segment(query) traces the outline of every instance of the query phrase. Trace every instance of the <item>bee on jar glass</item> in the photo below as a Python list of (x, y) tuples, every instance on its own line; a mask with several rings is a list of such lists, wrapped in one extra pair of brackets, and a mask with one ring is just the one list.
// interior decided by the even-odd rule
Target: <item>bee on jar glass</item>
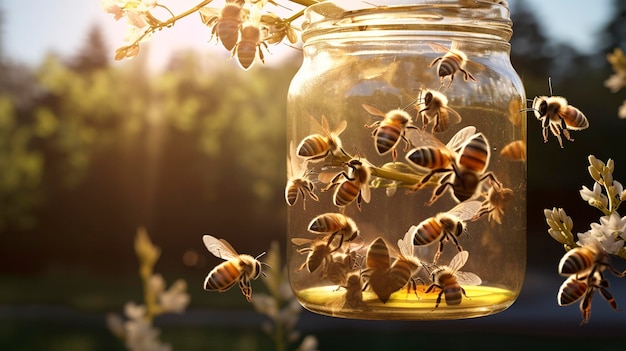
[(465, 264), (469, 256), (468, 251), (461, 251), (454, 256), (448, 266), (441, 266), (434, 269), (431, 274), (432, 283), (424, 292), (429, 293), (437, 287), (440, 291), (437, 296), (435, 305), (435, 309), (440, 305), (443, 294), (447, 306), (453, 306), (461, 304), (463, 295), (467, 297), (465, 290), (461, 285), (475, 286), (482, 284), (482, 279), (477, 275), (473, 273), (459, 271)]
[(226, 261), (213, 268), (206, 277), (204, 283), (204, 289), (210, 291), (217, 291), (222, 292), (228, 290), (237, 282), (243, 294), (249, 302), (251, 301), (252, 287), (251, 289), (250, 279), (257, 279), (262, 273), (262, 263), (257, 259), (265, 253), (263, 253), (255, 258), (246, 254), (238, 254), (226, 240), (222, 239), (218, 239), (210, 235), (203, 235), (203, 242), (208, 250), (210, 252), (217, 257), (226, 260)]
[(287, 174), (288, 178), (286, 187), (285, 188), (285, 198), (289, 206), (293, 206), (300, 196), (301, 198), (302, 196), (303, 208), (306, 209), (305, 201), (307, 196), (316, 201), (320, 200), (314, 191), (315, 189), (314, 183), (309, 178), (311, 170), (307, 169), (308, 161), (297, 157), (296, 150), (292, 140), (290, 143), (290, 153), (287, 162)]
[(452, 125), (460, 123), (462, 119), (460, 115), (453, 109), (448, 106), (448, 98), (443, 94), (433, 90), (422, 90), (421, 88), (416, 101), (416, 107), (418, 111), (418, 116), (421, 116), (422, 126), (422, 130), (426, 130), (429, 124), (432, 124), (431, 133), (446, 131)]
[(577, 247), (567, 251), (561, 259), (558, 266), (558, 273), (563, 276), (587, 274), (594, 271), (602, 271), (606, 269), (618, 277), (622, 277), (626, 275), (626, 271), (622, 272), (618, 271), (611, 263), (609, 254), (605, 251), (601, 245), (597, 240), (590, 238), (585, 242), (583, 246)]
[(347, 283), (348, 275), (358, 266), (357, 257), (357, 252), (349, 249), (344, 252), (340, 252), (336, 251), (331, 254), (331, 258), (326, 267), (324, 277), (326, 278), (334, 284), (341, 286)]
[(235, 46), (232, 56), (236, 55), (241, 66), (246, 70), (250, 68), (258, 54), (259, 59), (264, 63), (264, 57), (262, 49), (264, 47), (267, 51), (267, 45), (263, 40), (261, 30), (258, 23), (247, 23), (242, 26), (240, 39)]
[(559, 142), (561, 148), (564, 148), (561, 136), (561, 132), (568, 141), (575, 141), (570, 136), (569, 130), (583, 130), (589, 127), (589, 123), (587, 118), (580, 110), (573, 106), (569, 105), (566, 98), (559, 96), (552, 96), (551, 80), (549, 80), (550, 90), (550, 96), (539, 96), (534, 98), (531, 108), (521, 110), (524, 111), (532, 111), (537, 119), (542, 122), (542, 132), (545, 144), (548, 140), (548, 131), (549, 129)]
[(312, 117), (310, 117), (311, 122), (315, 127), (321, 131), (321, 134), (318, 133), (307, 136), (301, 141), (297, 148), (297, 155), (311, 162), (317, 162), (322, 160), (329, 155), (338, 155), (340, 154), (347, 155), (345, 151), (342, 148), (342, 144), (339, 135), (347, 128), (347, 122), (344, 120), (340, 121), (333, 130), (330, 129), (329, 124), (325, 116), (322, 116), (321, 121), (321, 125)]
[(436, 69), (442, 85), (444, 85), (444, 78), (450, 76), (450, 81), (446, 88), (449, 88), (453, 82), (454, 76), (457, 72), (462, 72), (464, 76), (464, 81), (470, 80), (475, 81), (477, 80), (469, 73), (464, 69), (469, 61), (465, 53), (457, 49), (451, 48), (449, 49), (439, 44), (431, 43), (430, 45), (436, 52), (447, 52), (442, 56), (438, 57), (431, 62), (428, 67), (433, 67), (436, 63), (437, 65)]
[(371, 190), (369, 184), (371, 173), (369, 163), (365, 160), (358, 157), (345, 162), (343, 166), (347, 167), (347, 173), (345, 170), (338, 173), (328, 182), (328, 185), (321, 191), (327, 191), (336, 187), (333, 197), (333, 202), (336, 206), (341, 207), (347, 206), (356, 200), (357, 208), (362, 212), (361, 201), (369, 203), (371, 198)]
[(368, 249), (366, 256), (366, 268), (363, 272), (363, 276), (366, 280), (364, 288), (369, 287), (384, 304), (390, 299), (390, 295), (406, 286), (408, 294), (412, 288), (417, 297), (415, 277), (421, 267), (421, 263), (417, 257), (413, 255), (413, 248), (409, 239), (405, 238), (399, 240), (399, 248), (401, 251), (392, 263), (391, 260), (388, 247), (385, 241), (380, 237), (372, 243)]
[(481, 207), (472, 219), (472, 221), (476, 220), (483, 215), (488, 214), (488, 220), (493, 227), (494, 223), (502, 224), (502, 219), (504, 215), (504, 209), (513, 197), (513, 190), (509, 188), (504, 188), (498, 189), (495, 187), (489, 187), (485, 195), (485, 199), (482, 203)]
[(325, 241), (302, 238), (292, 238), (292, 243), (298, 246), (309, 245), (309, 246), (297, 250), (297, 252), (302, 254), (307, 253), (307, 257), (304, 263), (300, 267), (298, 271), (304, 270), (305, 266), (310, 274), (321, 268), (323, 272), (332, 258), (331, 254), (339, 248), (333, 248), (330, 243)]
[(356, 273), (350, 273), (347, 278), (345, 285), (340, 286), (346, 290), (343, 300), (342, 309), (368, 309), (368, 306), (363, 299), (363, 286), (360, 274)]
[(580, 308), (582, 315), (581, 325), (586, 324), (590, 318), (592, 298), (596, 289), (600, 294), (609, 304), (615, 311), (619, 310), (616, 301), (608, 290), (609, 286), (609, 282), (604, 278), (601, 272), (597, 271), (584, 276), (570, 275), (561, 285), (557, 294), (557, 301), (560, 306), (566, 306), (574, 303), (579, 300), (581, 300), (579, 308)]
[(344, 241), (349, 242), (355, 239), (359, 234), (359, 230), (354, 220), (340, 213), (324, 213), (313, 218), (308, 226), (308, 231), (315, 234), (319, 234), (328, 235), (327, 243), (331, 243), (333, 239), (337, 236), (339, 237), (339, 243), (337, 247), (340, 248)]
[(416, 226), (411, 226), (407, 232), (413, 245), (418, 246), (426, 246), (438, 242), (438, 249), (433, 258), (433, 263), (437, 262), (443, 250), (444, 242), (450, 241), (453, 242), (459, 251), (463, 250), (457, 239), (462, 234), (467, 232), (465, 221), (473, 218), (476, 214), (481, 206), (481, 202), (475, 200), (460, 203), (447, 212), (442, 212), (432, 217), (425, 219)]
[(416, 187), (419, 189), (434, 175), (438, 173), (445, 173), (427, 204), (429, 205), (435, 202), (443, 193), (449, 187), (452, 191), (452, 197), (458, 202), (462, 202), (474, 197), (481, 193), (480, 184), (486, 180), (490, 180), (490, 184), (499, 188), (503, 188), (500, 182), (492, 172), (486, 172), (489, 163), (490, 155), (490, 147), (488, 141), (482, 133), (476, 133), (465, 141), (459, 148), (454, 161), (451, 164), (451, 168), (434, 169), (427, 175), (422, 180)]
[(396, 147), (401, 139), (405, 141), (405, 152), (408, 148), (409, 144), (405, 134), (407, 128), (416, 128), (411, 124), (412, 118), (406, 111), (399, 109), (392, 110), (385, 113), (369, 105), (363, 104), (363, 108), (369, 113), (376, 116), (382, 117), (383, 121), (377, 121), (370, 125), (366, 125), (367, 128), (374, 128), (373, 135), (376, 149), (379, 155), (384, 155), (391, 151), (393, 161), (397, 160), (397, 151)]
[(407, 153), (406, 158), (409, 164), (430, 170), (449, 170), (453, 162), (460, 147), (465, 141), (476, 133), (475, 127), (470, 126), (462, 129), (453, 136), (448, 143), (444, 145), (440, 140), (431, 134), (418, 131), (411, 131), (408, 135), (412, 144), (416, 146)]
[(517, 161), (526, 161), (526, 145), (525, 141), (521, 140), (515, 140), (505, 145), (500, 152), (500, 155), (510, 160)]
[(227, 0), (223, 8), (219, 9), (210, 8), (206, 7), (202, 7), (199, 12), (201, 16), (203, 23), (210, 27), (213, 27), (212, 32), (222, 43), (225, 48), (229, 51), (233, 50), (239, 40), (239, 37), (242, 24), (247, 16), (246, 10), (242, 8), (245, 2), (241, 0)]

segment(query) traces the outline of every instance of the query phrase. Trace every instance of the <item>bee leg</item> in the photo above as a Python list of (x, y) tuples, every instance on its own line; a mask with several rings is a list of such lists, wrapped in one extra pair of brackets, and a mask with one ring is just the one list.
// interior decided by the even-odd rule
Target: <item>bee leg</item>
[(476, 81), (476, 80), (470, 73), (463, 69), (459, 68), (459, 72), (460, 70), (464, 75), (464, 81), (467, 81), (469, 77), (472, 81)]
[(443, 59), (443, 57), (441, 56), (439, 57), (438, 57), (431, 62), (428, 66), (429, 68), (433, 67), (436, 63)]
[(616, 301), (610, 292), (604, 287), (600, 287), (599, 290), (599, 292), (603, 298), (607, 301), (614, 310), (618, 311), (620, 310), (617, 305)]
[(438, 261), (443, 251), (443, 247), (444, 245), (443, 240), (440, 240), (438, 245), (438, 249), (433, 258), (433, 264), (436, 264)]
[(594, 290), (589, 288), (585, 294), (584, 299), (581, 301), (580, 308), (582, 316), (582, 320), (580, 324), (581, 326), (585, 324), (589, 321), (590, 318), (591, 306)]
[(395, 148), (393, 148), (392, 153), (392, 160), (395, 164), (395, 162), (397, 158), (397, 149)]
[(574, 139), (571, 138), (570, 135), (569, 131), (567, 129), (563, 129), (563, 134), (567, 140), (572, 141), (573, 143)]

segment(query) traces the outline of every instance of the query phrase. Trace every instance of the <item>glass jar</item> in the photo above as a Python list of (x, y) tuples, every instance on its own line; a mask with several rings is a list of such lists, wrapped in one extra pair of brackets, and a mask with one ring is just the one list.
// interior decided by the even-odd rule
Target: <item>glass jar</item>
[(304, 60), (289, 89), (287, 129), (288, 155), (288, 267), (291, 286), (299, 302), (310, 311), (345, 318), (423, 320), (469, 318), (503, 311), (515, 301), (522, 286), (526, 262), (526, 143), (525, 96), (523, 85), (509, 61), (511, 25), (507, 6), (483, 1), (422, 1), (409, 5), (372, 6), (365, 2), (321, 3), (306, 9), (303, 37)]

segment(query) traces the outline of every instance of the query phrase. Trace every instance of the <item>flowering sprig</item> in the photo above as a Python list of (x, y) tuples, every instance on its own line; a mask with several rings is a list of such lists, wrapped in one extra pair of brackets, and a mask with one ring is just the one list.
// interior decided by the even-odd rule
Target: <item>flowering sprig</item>
[[(620, 48), (616, 48), (612, 53), (607, 54), (607, 59), (612, 66), (614, 73), (604, 83), (606, 87), (610, 89), (612, 93), (616, 93), (624, 87), (626, 86), (626, 55)], [(626, 101), (625, 99), (618, 111), (618, 116), (623, 119), (626, 119)]]
[(185, 280), (178, 279), (167, 290), (164, 278), (159, 274), (153, 273), (153, 269), (162, 251), (152, 243), (145, 229), (140, 227), (135, 240), (135, 251), (138, 257), (140, 265), (139, 271), (144, 289), (144, 304), (138, 304), (131, 302), (125, 303), (124, 310), (125, 319), (120, 315), (113, 313), (107, 315), (107, 324), (112, 333), (125, 341), (126, 347), (133, 351), (171, 351), (171, 345), (163, 343), (159, 339), (160, 330), (152, 325), (154, 317), (166, 313), (182, 313), (189, 303), (190, 298), (186, 291), (187, 287)]
[[(221, 41), (226, 49), (231, 52), (231, 57), (236, 56), (244, 69), (248, 69), (252, 64), (257, 56), (263, 61), (262, 47), (267, 48), (268, 44), (278, 44), (285, 39), (294, 44), (298, 41), (297, 29), (292, 23), (302, 15), (304, 10), (300, 10), (289, 17), (285, 18), (265, 9), (268, 4), (280, 6), (272, 0), (226, 0), (222, 7), (207, 7), (214, 0), (204, 0), (179, 14), (175, 14), (166, 6), (154, 0), (100, 0), (101, 8), (106, 12), (114, 15), (115, 21), (125, 17), (129, 26), (125, 40), (128, 44), (117, 49), (115, 53), (115, 60), (134, 57), (139, 53), (140, 43), (150, 38), (152, 34), (163, 29), (172, 27), (179, 20), (198, 12), (201, 21), (212, 29), (211, 34)], [(315, 0), (290, 0), (291, 3), (307, 7), (318, 2)], [(154, 13), (155, 8), (161, 8), (166, 10), (170, 17), (165, 19), (159, 19)]]
[(603, 214), (598, 223), (590, 223), (590, 229), (583, 233), (578, 233), (576, 239), (572, 232), (573, 226), (573, 221), (562, 208), (545, 209), (544, 214), (549, 227), (548, 232), (552, 238), (564, 245), (566, 252), (559, 265), (559, 274), (568, 277), (561, 286), (557, 296), (558, 304), (564, 306), (581, 300), (580, 309), (583, 316), (582, 324), (588, 323), (592, 298), (595, 291), (599, 291), (600, 295), (607, 300), (613, 308), (617, 310), (617, 304), (608, 291), (609, 282), (604, 278), (602, 271), (608, 268), (612, 272), (619, 277), (623, 277), (625, 273), (620, 273), (611, 266), (609, 255), (615, 255), (626, 259), (626, 249), (624, 245), (626, 238), (626, 217), (621, 217), (617, 210), (626, 197), (626, 193), (621, 183), (613, 179), (614, 163), (611, 158), (605, 163), (591, 154), (588, 158), (589, 163), (588, 172), (595, 182), (591, 190), (585, 186), (579, 191), (581, 198), (591, 206), (600, 210)]
[[(286, 266), (280, 272), (277, 270), (270, 274), (262, 278), (270, 294), (257, 293), (252, 301), (252, 303), (257, 312), (261, 313), (269, 317), (270, 321), (263, 323), (263, 330), (271, 336), (275, 344), (276, 350), (282, 351), (287, 349), (287, 346), (300, 338), (300, 333), (294, 329), (299, 319), (302, 308), (296, 299), (289, 285)], [(266, 257), (265, 263), (272, 267), (282, 267), (280, 253), (279, 244), (275, 241), (273, 241)], [(312, 351), (317, 349), (317, 337), (310, 335), (304, 337), (297, 351)]]

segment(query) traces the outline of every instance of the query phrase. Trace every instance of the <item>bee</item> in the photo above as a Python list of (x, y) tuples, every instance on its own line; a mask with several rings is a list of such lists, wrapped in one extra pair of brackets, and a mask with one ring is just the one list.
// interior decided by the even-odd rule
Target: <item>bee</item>
[(347, 276), (345, 285), (340, 286), (346, 290), (346, 291), (342, 301), (343, 303), (341, 307), (343, 309), (347, 308), (352, 309), (367, 309), (368, 307), (364, 301), (362, 292), (363, 288), (362, 282), (360, 274), (356, 273), (352, 273)]
[(518, 161), (526, 161), (526, 144), (524, 140), (516, 140), (511, 142), (504, 146), (500, 152), (500, 155), (511, 160)]
[(589, 127), (589, 122), (585, 115), (578, 109), (568, 104), (568, 102), (565, 98), (558, 96), (539, 96), (534, 99), (531, 109), (538, 120), (542, 122), (542, 131), (544, 142), (548, 142), (548, 129), (558, 140), (561, 148), (564, 148), (561, 136), (561, 132), (566, 139), (573, 142), (574, 140), (570, 135), (569, 130), (583, 130)]
[(260, 59), (264, 64), (264, 57), (262, 49), (264, 47), (267, 51), (267, 44), (262, 40), (261, 33), (261, 29), (257, 26), (259, 25), (250, 23), (244, 25), (241, 29), (241, 36), (234, 49), (233, 56), (236, 55), (241, 66), (246, 70), (251, 66), (258, 54)]
[(309, 224), (308, 229), (311, 233), (329, 235), (328, 240), (329, 244), (333, 240), (335, 236), (340, 236), (338, 248), (341, 247), (344, 241), (349, 242), (355, 239), (359, 234), (359, 230), (354, 220), (340, 213), (326, 213), (315, 217)]
[(320, 161), (330, 154), (336, 155), (340, 152), (345, 155), (348, 155), (343, 151), (341, 141), (339, 136), (345, 129), (348, 123), (344, 120), (340, 121), (332, 131), (330, 128), (328, 122), (325, 116), (322, 116), (321, 121), (321, 126), (312, 116), (310, 119), (312, 124), (321, 130), (323, 134), (313, 134), (306, 137), (302, 140), (297, 148), (297, 155), (311, 162), (315, 162)]
[(471, 78), (472, 82), (477, 80), (469, 73), (464, 69), (468, 61), (467, 55), (462, 51), (455, 49), (448, 49), (440, 45), (432, 43), (430, 46), (437, 51), (447, 51), (443, 56), (438, 57), (431, 62), (428, 67), (433, 67), (436, 63), (437, 65), (436, 69), (442, 85), (444, 85), (444, 78), (449, 76), (450, 80), (447, 89), (451, 86), (455, 74), (460, 71), (464, 74), (464, 82)]
[(436, 263), (443, 251), (444, 242), (450, 241), (453, 242), (459, 251), (463, 250), (457, 238), (467, 231), (465, 221), (473, 218), (476, 214), (481, 206), (481, 202), (475, 200), (460, 203), (447, 212), (442, 212), (432, 217), (425, 219), (416, 226), (411, 226), (407, 233), (411, 238), (410, 240), (414, 246), (423, 246), (438, 242), (439, 244), (438, 249), (434, 256), (433, 262)]
[(448, 98), (443, 94), (433, 90), (421, 90), (416, 101), (416, 107), (418, 110), (418, 115), (421, 116), (422, 126), (422, 130), (426, 130), (427, 126), (432, 123), (431, 133), (438, 132), (444, 132), (452, 125), (460, 123), (462, 119), (458, 112), (448, 106)]
[(418, 146), (412, 149), (407, 153), (406, 158), (411, 164), (431, 170), (441, 170), (450, 169), (452, 164), (456, 158), (456, 154), (462, 144), (470, 137), (476, 134), (476, 127), (470, 126), (462, 129), (453, 136), (448, 143), (444, 145), (441, 141), (432, 135), (424, 132), (413, 132), (409, 134), (411, 144)]
[(289, 206), (293, 206), (295, 204), (299, 197), (302, 197), (303, 207), (306, 210), (305, 203), (307, 195), (314, 201), (319, 201), (318, 196), (314, 193), (315, 187), (312, 181), (308, 178), (312, 171), (307, 169), (308, 161), (298, 158), (293, 141), (290, 141), (290, 154), (287, 163), (287, 184), (285, 188), (285, 198)]
[(476, 220), (483, 215), (488, 214), (488, 220), (492, 225), (495, 223), (501, 224), (504, 213), (504, 208), (510, 201), (513, 197), (513, 190), (508, 188), (497, 189), (496, 187), (490, 187), (487, 191), (485, 200), (482, 202), (481, 207), (472, 220)]
[(324, 276), (334, 284), (341, 286), (344, 284), (348, 284), (347, 279), (349, 278), (349, 274), (357, 265), (357, 252), (349, 249), (344, 252), (332, 252), (330, 261), (327, 263)]
[(364, 288), (370, 287), (379, 299), (384, 303), (388, 301), (392, 293), (396, 292), (408, 284), (407, 293), (409, 293), (412, 287), (417, 297), (415, 280), (412, 279), (417, 273), (421, 267), (421, 263), (418, 258), (413, 255), (413, 247), (410, 241), (405, 234), (405, 239), (400, 239), (398, 243), (401, 252), (395, 260), (391, 263), (389, 252), (386, 242), (380, 237), (375, 240), (370, 246), (366, 255), (366, 270), (362, 273), (367, 280)]
[(293, 238), (292, 242), (297, 245), (311, 244), (309, 247), (298, 249), (297, 252), (302, 254), (307, 253), (307, 257), (305, 261), (298, 270), (302, 270), (306, 267), (310, 274), (321, 268), (325, 270), (328, 264), (331, 260), (331, 254), (339, 248), (331, 248), (331, 243), (323, 241), (300, 238)]
[(469, 256), (468, 251), (461, 251), (454, 256), (451, 260), (449, 266), (441, 266), (433, 270), (431, 274), (432, 284), (424, 291), (428, 293), (432, 291), (436, 288), (441, 289), (436, 300), (435, 309), (439, 306), (443, 294), (445, 298), (446, 305), (450, 306), (459, 305), (462, 301), (462, 296), (468, 297), (461, 284), (474, 286), (482, 284), (482, 279), (474, 273), (468, 272), (462, 272), (458, 270), (464, 266)]
[(559, 262), (558, 269), (559, 274), (563, 276), (589, 274), (591, 274), (595, 271), (602, 271), (608, 268), (610, 272), (619, 277), (623, 277), (626, 273), (626, 271), (620, 272), (612, 266), (609, 255), (597, 240), (591, 239), (582, 246), (574, 248), (566, 252)]
[(333, 197), (333, 203), (339, 207), (344, 207), (352, 203), (356, 199), (358, 209), (362, 212), (361, 201), (369, 203), (371, 196), (371, 190), (369, 186), (369, 181), (371, 174), (367, 161), (358, 158), (353, 158), (343, 164), (348, 168), (347, 173), (345, 170), (338, 173), (331, 179), (327, 187), (323, 188), (322, 191), (327, 191), (334, 187), (336, 188)]
[(448, 173), (441, 180), (427, 204), (432, 204), (437, 200), (448, 187), (452, 189), (452, 196), (458, 202), (463, 202), (475, 196), (480, 188), (479, 185), (485, 180), (489, 179), (492, 185), (502, 188), (501, 183), (492, 172), (485, 172), (489, 163), (490, 153), (490, 149), (488, 141), (482, 133), (476, 133), (465, 141), (460, 147), (456, 154), (455, 161), (451, 163), (452, 169), (446, 168), (434, 169), (422, 179), (421, 183), (417, 185), (418, 188), (422, 186), (436, 173)]
[(608, 290), (609, 283), (598, 270), (591, 274), (584, 276), (570, 275), (561, 285), (557, 294), (557, 301), (560, 306), (566, 306), (574, 303), (579, 300), (581, 300), (579, 308), (580, 308), (582, 315), (581, 325), (586, 324), (590, 318), (592, 298), (596, 289), (600, 294), (609, 304), (614, 310), (618, 310), (617, 304), (615, 300)]
[(364, 125), (368, 128), (374, 128), (373, 135), (376, 149), (379, 155), (384, 155), (391, 151), (393, 162), (397, 157), (397, 151), (396, 147), (401, 139), (405, 141), (406, 146), (404, 152), (408, 149), (409, 143), (405, 136), (406, 128), (416, 128), (411, 124), (412, 118), (406, 111), (399, 109), (392, 110), (387, 113), (384, 113), (376, 108), (362, 103), (363, 108), (369, 113), (376, 116), (382, 117), (383, 121), (377, 121), (370, 125)]
[(237, 282), (243, 294), (249, 302), (251, 301), (252, 287), (251, 289), (250, 279), (257, 279), (262, 273), (262, 263), (257, 259), (265, 253), (263, 253), (255, 258), (246, 254), (238, 254), (226, 240), (222, 239), (218, 239), (210, 235), (203, 235), (203, 241), (208, 251), (217, 257), (226, 260), (211, 270), (205, 279), (204, 284), (204, 289), (210, 291), (217, 291), (222, 292), (228, 290)]
[(212, 36), (215, 35), (221, 41), (223, 45), (228, 51), (232, 51), (239, 40), (239, 37), (242, 24), (247, 16), (246, 10), (242, 9), (244, 1), (240, 0), (227, 0), (225, 5), (221, 10), (204, 7), (200, 9), (201, 20), (208, 26), (212, 26)]
[(550, 96), (539, 96), (534, 98), (531, 108), (520, 111), (532, 111), (537, 119), (542, 122), (542, 132), (545, 144), (548, 140), (548, 129), (558, 140), (561, 148), (564, 148), (561, 136), (561, 131), (566, 139), (573, 142), (575, 140), (570, 137), (569, 130), (582, 130), (589, 127), (589, 122), (585, 115), (578, 109), (568, 104), (568, 102), (564, 97), (558, 96), (552, 96), (552, 90), (551, 79), (549, 79)]

